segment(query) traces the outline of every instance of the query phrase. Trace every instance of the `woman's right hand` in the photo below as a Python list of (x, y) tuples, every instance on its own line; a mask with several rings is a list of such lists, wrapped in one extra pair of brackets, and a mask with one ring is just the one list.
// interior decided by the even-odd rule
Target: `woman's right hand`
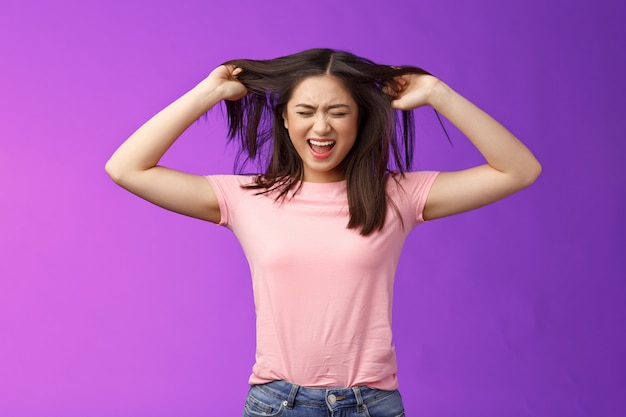
[(245, 96), (248, 92), (245, 86), (237, 79), (237, 75), (241, 73), (242, 69), (234, 66), (235, 65), (221, 65), (212, 71), (205, 81), (213, 85), (215, 89), (218, 93), (222, 100), (228, 100), (233, 101), (238, 100)]

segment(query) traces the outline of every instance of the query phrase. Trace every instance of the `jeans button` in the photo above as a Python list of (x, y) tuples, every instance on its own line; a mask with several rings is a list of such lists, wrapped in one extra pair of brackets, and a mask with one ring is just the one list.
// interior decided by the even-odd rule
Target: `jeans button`
[(331, 404), (335, 404), (337, 400), (336, 396), (334, 394), (330, 394), (328, 397), (328, 402)]

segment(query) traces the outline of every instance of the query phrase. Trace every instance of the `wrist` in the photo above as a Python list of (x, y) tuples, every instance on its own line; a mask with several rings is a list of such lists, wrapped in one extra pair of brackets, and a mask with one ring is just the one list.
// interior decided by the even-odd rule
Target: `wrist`
[(427, 100), (428, 104), (436, 110), (441, 110), (448, 101), (452, 94), (453, 94), (453, 90), (446, 84), (442, 81), (437, 79), (436, 83), (432, 87)]
[(202, 104), (207, 110), (209, 109), (224, 99), (224, 95), (219, 85), (217, 85), (209, 79), (204, 79), (190, 91)]

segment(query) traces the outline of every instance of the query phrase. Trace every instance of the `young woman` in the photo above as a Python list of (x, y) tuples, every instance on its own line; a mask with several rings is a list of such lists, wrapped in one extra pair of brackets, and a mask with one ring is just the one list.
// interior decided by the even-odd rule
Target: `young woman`
[[(410, 231), (419, 223), (463, 212), (497, 201), (530, 185), (540, 173), (540, 164), (526, 147), (504, 127), (437, 78), (416, 67), (379, 65), (349, 53), (327, 49), (315, 49), (271, 60), (234, 60), (221, 65), (199, 84), (149, 120), (119, 147), (105, 167), (115, 182), (135, 194), (166, 209), (226, 226), (236, 234), (250, 263), (257, 319), (257, 350), (244, 415), (325, 416), (400, 416), (404, 413), (397, 387), (395, 354), (391, 336), (391, 311), (393, 280), (402, 246)], [(216, 175), (205, 177), (187, 174), (157, 165), (161, 157), (188, 126), (221, 101), (226, 101), (231, 138), (239, 138), (243, 157), (262, 166), (257, 175)], [(413, 122), (410, 110), (429, 105), (462, 131), (487, 160), (483, 165), (456, 172), (409, 172), (412, 154)]]

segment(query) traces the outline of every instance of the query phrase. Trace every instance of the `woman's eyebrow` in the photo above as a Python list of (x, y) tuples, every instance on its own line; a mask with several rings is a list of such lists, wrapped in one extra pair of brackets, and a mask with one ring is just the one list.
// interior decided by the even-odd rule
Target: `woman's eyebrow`
[[(344, 108), (343, 107), (349, 108), (349, 105), (345, 104), (334, 104), (329, 106), (326, 108), (328, 109)], [(293, 107), (302, 107), (308, 109), (314, 109), (318, 108), (312, 105), (303, 103), (298, 103), (300, 104), (297, 104)]]

